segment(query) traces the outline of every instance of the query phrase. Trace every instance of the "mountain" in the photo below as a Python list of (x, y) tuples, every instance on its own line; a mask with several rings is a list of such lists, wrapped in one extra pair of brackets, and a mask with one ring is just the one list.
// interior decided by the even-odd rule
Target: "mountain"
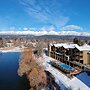
[(41, 38), (46, 39), (72, 39), (76, 37), (82, 39), (90, 39), (90, 34), (85, 32), (81, 32), (71, 31), (63, 31), (59, 32), (53, 31), (4, 31), (0, 32), (0, 37), (3, 38), (18, 38), (16, 37), (21, 38), (30, 38), (43, 39)]
[(56, 40), (61, 39), (74, 39), (75, 37), (81, 39), (89, 40), (90, 38), (90, 36), (83, 36), (69, 35), (43, 35), (39, 36), (29, 35), (0, 35), (0, 38), (23, 38), (36, 39), (52, 39)]
[(39, 39), (72, 39), (76, 38), (89, 40), (90, 38), (90, 36), (82, 36), (70, 35), (43, 35), (41, 36), (34, 36), (34, 38)]
[(61, 35), (59, 36), (64, 35), (69, 35), (82, 36), (90, 36), (90, 33), (85, 32), (81, 32), (71, 31), (62, 31), (58, 32), (54, 31), (48, 31), (42, 30), (44, 31), (2, 31), (1, 30), (0, 35), (32, 35), (36, 36), (47, 35)]

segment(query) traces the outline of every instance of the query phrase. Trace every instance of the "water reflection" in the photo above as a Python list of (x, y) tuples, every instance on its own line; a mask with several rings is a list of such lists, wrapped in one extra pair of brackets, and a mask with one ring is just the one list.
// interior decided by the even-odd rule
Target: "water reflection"
[(29, 86), (28, 88), (28, 83), (26, 78), (24, 75), (23, 78), (20, 78), (17, 73), (18, 65), (19, 61), (18, 63), (19, 59), (20, 53), (12, 52), (14, 53), (8, 52), (10, 53), (2, 53), (2, 55), (0, 55), (0, 90), (28, 90)]

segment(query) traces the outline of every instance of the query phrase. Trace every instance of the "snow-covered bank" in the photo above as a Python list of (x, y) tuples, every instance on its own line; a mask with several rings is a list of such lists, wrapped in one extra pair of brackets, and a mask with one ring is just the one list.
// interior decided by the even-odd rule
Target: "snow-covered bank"
[(0, 49), (1, 54), (2, 53), (13, 52), (22, 52), (23, 50), (23, 49), (18, 47), (13, 47), (15, 48), (6, 50), (4, 49)]
[(67, 77), (67, 76), (63, 74), (58, 70), (50, 65), (48, 62), (53, 61), (51, 60), (55, 60), (53, 59), (52, 58), (45, 55), (42, 56), (44, 57), (40, 57), (39, 59), (40, 63), (41, 61), (42, 63), (45, 67), (47, 71), (48, 71), (55, 77), (57, 84), (59, 84), (61, 88), (61, 90), (66, 90), (65, 87), (71, 90), (90, 90), (90, 88), (77, 78), (75, 77), (74, 77), (71, 79)]
[(67, 83), (69, 87), (73, 90), (90, 90), (90, 88), (83, 83), (83, 82), (78, 79), (78, 78), (75, 77), (73, 78)]

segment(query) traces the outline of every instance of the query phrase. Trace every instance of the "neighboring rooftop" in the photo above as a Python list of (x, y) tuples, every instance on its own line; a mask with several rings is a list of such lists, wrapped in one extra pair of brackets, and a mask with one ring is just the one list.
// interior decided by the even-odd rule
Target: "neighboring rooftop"
[(90, 88), (90, 72), (83, 72), (78, 75), (76, 77), (79, 79)]

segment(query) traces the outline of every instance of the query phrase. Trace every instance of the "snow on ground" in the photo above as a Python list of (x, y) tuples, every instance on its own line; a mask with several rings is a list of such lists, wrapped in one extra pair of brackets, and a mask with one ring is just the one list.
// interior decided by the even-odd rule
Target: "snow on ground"
[(71, 79), (67, 77), (67, 76), (63, 74), (58, 70), (49, 64), (48, 62), (53, 61), (56, 59), (52, 59), (52, 58), (45, 55), (44, 55), (38, 59), (39, 62), (43, 62), (42, 63), (45, 67), (47, 71), (48, 71), (55, 77), (57, 84), (59, 84), (62, 90), (66, 90), (65, 87), (70, 89), (73, 90), (90, 90), (90, 88), (83, 83), (83, 82), (78, 79), (79, 78), (74, 77)]
[[(67, 77), (67, 76), (63, 74), (58, 70), (50, 65), (48, 62), (52, 61), (56, 61), (56, 60), (52, 58), (45, 55), (44, 55), (38, 59), (38, 62), (42, 63), (43, 65), (46, 69), (48, 71), (54, 76), (56, 80), (54, 80), (58, 83), (56, 84), (59, 84), (62, 90), (66, 90), (66, 88), (71, 88), (71, 90), (90, 90), (90, 88), (83, 83), (83, 82), (78, 79), (79, 78), (74, 77), (71, 79)], [(0, 52), (5, 52), (3, 53), (10, 52), (20, 52), (24, 49), (18, 48), (20, 47), (15, 47), (15, 48), (7, 50), (0, 50)]]
[[(78, 78), (75, 77), (67, 83), (68, 85), (69, 86), (74, 90), (90, 90), (90, 88), (83, 83), (83, 82), (78, 79)], [(73, 89), (73, 88), (74, 88), (75, 89)]]
[(20, 52), (24, 50), (18, 47), (15, 47), (15, 48), (7, 50), (2, 50), (1, 48), (0, 52), (4, 53), (11, 52)]

